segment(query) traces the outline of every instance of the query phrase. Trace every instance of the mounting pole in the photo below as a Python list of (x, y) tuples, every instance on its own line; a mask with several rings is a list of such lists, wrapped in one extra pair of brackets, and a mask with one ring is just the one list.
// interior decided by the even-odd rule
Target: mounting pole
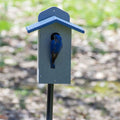
[(53, 112), (53, 96), (54, 88), (54, 84), (48, 84), (48, 89), (47, 102), (47, 119), (45, 120), (52, 120)]

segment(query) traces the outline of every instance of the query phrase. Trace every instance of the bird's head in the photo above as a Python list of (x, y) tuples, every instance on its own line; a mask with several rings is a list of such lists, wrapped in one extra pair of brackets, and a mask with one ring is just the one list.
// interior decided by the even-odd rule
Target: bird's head
[(59, 33), (53, 33), (51, 36), (51, 40), (55, 40), (57, 42), (61, 41), (62, 39)]

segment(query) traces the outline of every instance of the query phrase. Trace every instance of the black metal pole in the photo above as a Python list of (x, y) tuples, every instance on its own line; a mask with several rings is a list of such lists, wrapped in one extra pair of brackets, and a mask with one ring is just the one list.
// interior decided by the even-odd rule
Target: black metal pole
[(48, 84), (48, 89), (47, 102), (47, 119), (45, 120), (52, 120), (53, 112), (53, 96), (54, 88), (54, 84)]

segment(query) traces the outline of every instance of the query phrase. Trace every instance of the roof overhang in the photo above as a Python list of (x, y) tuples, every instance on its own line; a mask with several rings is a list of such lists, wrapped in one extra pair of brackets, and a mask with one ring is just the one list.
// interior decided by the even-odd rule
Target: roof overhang
[(38, 22), (26, 27), (28, 33), (30, 33), (34, 31), (38, 30), (44, 27), (54, 23), (58, 23), (67, 27), (71, 29), (73, 29), (79, 32), (84, 33), (85, 33), (85, 32), (82, 27), (79, 26), (67, 21), (62, 19), (55, 16), (51, 16), (53, 17), (50, 17), (39, 22)]

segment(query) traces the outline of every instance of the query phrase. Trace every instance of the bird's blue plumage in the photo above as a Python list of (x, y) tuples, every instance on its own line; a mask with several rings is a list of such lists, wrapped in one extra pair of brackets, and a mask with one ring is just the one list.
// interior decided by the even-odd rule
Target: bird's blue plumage
[(61, 50), (62, 46), (62, 40), (61, 36), (57, 33), (53, 33), (55, 34), (52, 34), (51, 39), (51, 45), (50, 49), (51, 55), (51, 68), (55, 68), (55, 64), (54, 64), (56, 59), (58, 55)]

